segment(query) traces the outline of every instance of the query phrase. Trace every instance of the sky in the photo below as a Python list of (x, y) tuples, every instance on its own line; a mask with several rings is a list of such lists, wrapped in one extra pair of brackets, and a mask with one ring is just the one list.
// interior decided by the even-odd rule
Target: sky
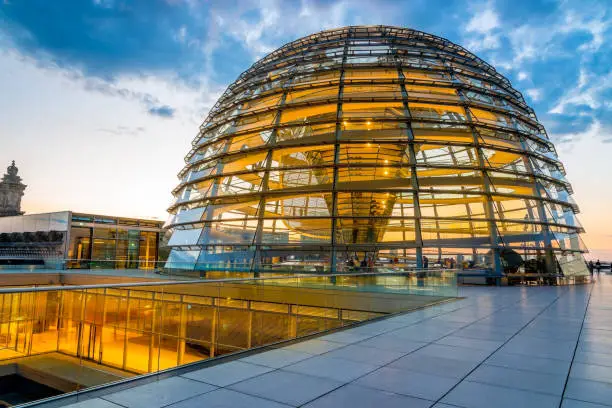
[(612, 24), (612, 2), (608, 0), (519, 0), (507, 1), (403, 0), (382, 1), (368, 0), (275, 0), (247, 1), (225, 0), (0, 0), (0, 169), (15, 159), (27, 188), (22, 207), (27, 213), (68, 210), (123, 216), (165, 219), (177, 178), (201, 122), (226, 87), (259, 58), (290, 41), (321, 30), (348, 25), (381, 24), (408, 27), (441, 36), (463, 46), (496, 67), (525, 96), (555, 144), (575, 193), (574, 197), (581, 210), (580, 219), (588, 233), (582, 237), (591, 251), (589, 258), (612, 259)]

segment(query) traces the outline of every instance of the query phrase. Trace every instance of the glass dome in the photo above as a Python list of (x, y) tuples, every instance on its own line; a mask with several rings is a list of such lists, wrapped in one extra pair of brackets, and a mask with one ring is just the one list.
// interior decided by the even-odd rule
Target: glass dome
[(529, 264), (553, 273), (560, 270), (567, 275), (587, 273), (582, 255), (585, 249), (578, 235), (583, 231), (575, 216), (579, 209), (569, 195), (572, 191), (554, 147), (532, 109), (510, 82), (484, 61), (448, 40), (411, 29), (383, 26), (354, 26), (320, 32), (287, 44), (255, 63), (227, 88), (205, 120), (186, 159), (166, 226), (172, 229), (168, 266), (200, 270), (243, 270), (342, 271), (365, 260), (381, 268), (388, 264), (421, 267), (425, 256), (430, 264), (487, 266), (499, 272), (509, 267), (506, 254), (518, 254)]

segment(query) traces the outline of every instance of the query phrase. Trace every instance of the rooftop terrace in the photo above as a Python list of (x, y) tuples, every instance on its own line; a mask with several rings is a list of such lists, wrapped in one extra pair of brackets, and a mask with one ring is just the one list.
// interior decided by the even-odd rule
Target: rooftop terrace
[(61, 406), (97, 408), (136, 408), (229, 406), (234, 407), (422, 407), (450, 408), (455, 407), (534, 407), (593, 408), (612, 405), (612, 276), (600, 276), (594, 284), (551, 287), (461, 287), (459, 294), (463, 299), (391, 317), (304, 341), (209, 362), (205, 368), (184, 367), (93, 391), (70, 395), (37, 406)]

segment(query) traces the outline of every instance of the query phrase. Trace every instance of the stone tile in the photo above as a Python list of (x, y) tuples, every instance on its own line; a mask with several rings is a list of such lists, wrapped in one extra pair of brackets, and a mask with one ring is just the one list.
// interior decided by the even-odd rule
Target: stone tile
[(499, 348), (503, 343), (502, 341), (481, 340), (477, 339), (470, 339), (451, 335), (443, 338), (437, 341), (436, 344), (440, 344), (459, 347), (471, 348), (480, 350), (484, 350), (492, 352)]
[[(573, 319), (569, 317), (556, 315), (554, 316), (545, 316), (541, 315), (526, 326), (525, 330), (532, 330), (536, 331), (538, 330), (569, 334), (579, 334), (582, 326), (582, 318), (577, 319)], [(558, 324), (562, 321), (562, 325)]]
[(338, 348), (344, 347), (346, 344), (316, 339), (308, 340), (303, 342), (299, 342), (282, 348), (288, 350), (293, 350), (307, 353), (315, 355), (322, 354)]
[(416, 324), (428, 318), (418, 311), (410, 313), (385, 320), (391, 323), (399, 325), (404, 326)]
[(578, 345), (578, 350), (597, 353), (606, 354), (612, 355), (612, 344), (609, 344), (603, 341), (580, 341)]
[(325, 394), (336, 388), (340, 387), (343, 383), (328, 379), (290, 372), (281, 370), (277, 370), (230, 386), (229, 388), (236, 391), (295, 406), (300, 406)]
[(354, 361), (379, 366), (383, 366), (405, 355), (406, 353), (369, 347), (365, 347), (360, 345), (347, 345), (349, 346), (334, 350), (326, 354), (326, 356)]
[(465, 338), (479, 339), (483, 340), (496, 341), (507, 341), (515, 333), (504, 333), (497, 331), (493, 328), (489, 327), (475, 327), (469, 326), (453, 333), (454, 336)]
[(480, 362), (486, 359), (490, 355), (489, 351), (478, 350), (437, 344), (430, 344), (414, 352), (414, 354), (421, 355), (427, 355), (435, 357), (443, 357), (461, 361)]
[(449, 378), (426, 374), (405, 370), (388, 367), (384, 367), (356, 381), (355, 384), (358, 385), (401, 394), (434, 401), (438, 399), (454, 386), (458, 380)]
[(612, 367), (574, 362), (571, 369), (570, 374), (570, 378), (576, 378), (588, 380), (605, 382), (612, 383)]
[(574, 361), (587, 364), (591, 364), (612, 367), (612, 355), (603, 353), (599, 353), (589, 352), (582, 350), (578, 349), (575, 354)]
[[(458, 332), (465, 330), (467, 331), (471, 330), (475, 330), (492, 333), (497, 333), (504, 334), (509, 337), (515, 334), (520, 328), (504, 327), (503, 325), (493, 324), (487, 321), (481, 320), (477, 322), (459, 330)], [(504, 310), (498, 313), (506, 313)]]
[(231, 361), (231, 362), (219, 364), (214, 366), (183, 374), (183, 377), (222, 387), (259, 375), (263, 374), (272, 370), (272, 368), (253, 364), (246, 363), (241, 361)]
[(240, 361), (253, 364), (261, 365), (274, 368), (279, 368), (313, 357), (312, 354), (286, 349), (276, 349), (257, 354), (241, 359)]
[(464, 377), (479, 364), (477, 362), (459, 361), (461, 360), (426, 355), (410, 354), (390, 364), (389, 367), (413, 371), (423, 373), (459, 379)]
[(569, 378), (564, 396), (569, 399), (572, 399), (601, 404), (608, 405), (612, 402), (612, 383), (600, 382), (585, 380), (574, 378)]
[(387, 324), (383, 326), (377, 323), (373, 323), (374, 327), (367, 327), (370, 325), (366, 325), (362, 326), (353, 329), (354, 333), (359, 334), (363, 334), (368, 335), (372, 337), (387, 333), (393, 332), (395, 330), (405, 327), (405, 325), (391, 325)]
[(341, 407), (362, 408), (380, 407), (381, 408), (427, 408), (431, 406), (432, 401), (407, 396), (380, 390), (348, 384), (331, 392), (315, 400), (304, 406), (308, 408), (337, 408)]
[(605, 405), (597, 404), (581, 401), (569, 399), (565, 398), (562, 403), (561, 408), (607, 408), (611, 407), (609, 405)]
[(209, 393), (197, 396), (168, 406), (168, 408), (230, 408), (289, 408), (289, 405), (284, 404), (261, 398), (241, 393), (227, 389), (219, 389)]
[(430, 325), (423, 327), (419, 325), (414, 325), (391, 332), (392, 335), (407, 340), (421, 342), (430, 342), (435, 341), (447, 335), (455, 330), (455, 329), (443, 327), (433, 327)]
[(576, 342), (579, 336), (579, 330), (576, 331), (572, 330), (563, 330), (531, 328), (526, 329), (521, 331), (521, 336), (537, 338), (548, 339), (553, 339), (556, 341), (560, 340), (571, 341)]
[(592, 341), (594, 340), (603, 338), (608, 339), (609, 342), (612, 342), (612, 339), (609, 337), (612, 336), (612, 332), (611, 332), (607, 330), (591, 329), (587, 329), (582, 331), (580, 338), (580, 340), (587, 341)]
[(540, 373), (486, 365), (481, 365), (466, 379), (470, 381), (484, 383), (495, 385), (501, 385), (507, 387), (561, 396), (565, 385), (566, 375)]
[(490, 385), (487, 384), (464, 381), (451, 391), (441, 402), (466, 408), (531, 408), (558, 408), (560, 401), (560, 397), (521, 390)]
[(357, 344), (358, 346), (370, 347), (378, 349), (388, 350), (409, 353), (426, 345), (428, 343), (411, 341), (398, 337), (394, 336), (391, 334), (384, 334), (386, 335), (381, 335), (368, 340), (363, 341)]
[(103, 396), (104, 399), (128, 408), (157, 408), (172, 404), (191, 397), (209, 392), (217, 388), (217, 387), (181, 377), (172, 377), (166, 379), (127, 389), (116, 393)]
[[(505, 321), (501, 316), (496, 316), (490, 318), (484, 319), (479, 321), (478, 324), (498, 328), (509, 333), (515, 333), (520, 330), (524, 327), (526, 322), (522, 321), (514, 322), (509, 321)], [(512, 312), (510, 311), (502, 311), (498, 314), (505, 315)]]
[(328, 335), (322, 337), (319, 339), (326, 341), (331, 341), (339, 343), (350, 344), (359, 342), (378, 335), (375, 333), (356, 333), (351, 330), (349, 331), (341, 331)]
[(64, 406), (66, 408), (121, 408), (121, 406), (105, 400), (100, 398), (91, 399)]
[(298, 373), (330, 379), (343, 382), (348, 382), (353, 380), (377, 369), (377, 365), (368, 364), (342, 359), (329, 357), (328, 353), (324, 355), (318, 356), (285, 367), (284, 370)]
[(500, 351), (495, 353), (485, 361), (486, 365), (496, 366), (550, 374), (557, 374), (566, 376), (569, 370), (570, 362), (560, 360), (506, 353)]
[(469, 316), (454, 313), (444, 314), (436, 317), (431, 320), (431, 322), (453, 323), (461, 326), (454, 327), (456, 328), (465, 326), (475, 322), (478, 319), (474, 316)]
[(598, 321), (586, 320), (585, 318), (585, 323), (583, 329), (594, 330), (601, 330), (612, 331), (612, 325), (604, 322)]
[(456, 406), (450, 405), (442, 403), (438, 403), (434, 405), (430, 408), (459, 408)]
[(552, 341), (549, 339), (543, 339), (531, 337), (517, 336), (512, 339), (504, 346), (500, 350), (504, 352), (532, 356), (558, 359), (567, 361), (571, 361), (572, 359), (575, 347), (575, 341), (564, 341), (560, 340)]

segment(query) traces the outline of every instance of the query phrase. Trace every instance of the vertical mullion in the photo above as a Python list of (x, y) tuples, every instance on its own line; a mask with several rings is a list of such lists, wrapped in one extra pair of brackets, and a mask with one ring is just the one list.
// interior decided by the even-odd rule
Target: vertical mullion
[(342, 130), (341, 126), (342, 116), (343, 90), (344, 86), (345, 66), (348, 53), (348, 48), (352, 35), (353, 29), (350, 28), (344, 45), (342, 62), (340, 72), (337, 105), (337, 110), (335, 130), (334, 155), (332, 189), (331, 233), (330, 269), (330, 273), (336, 273), (337, 261), (337, 251), (336, 247), (337, 243), (337, 234), (336, 230), (337, 216), (337, 205), (338, 195), (337, 191), (338, 175), (338, 167), (340, 163), (340, 139)]
[(419, 183), (418, 183), (414, 137), (412, 126), (412, 118), (408, 101), (408, 94), (405, 85), (405, 79), (400, 61), (397, 57), (397, 50), (394, 49), (399, 80), (406, 119), (406, 123), (408, 135), (408, 149), (410, 162), (411, 184), (413, 199), (415, 233), (416, 253), (416, 268), (423, 268), (423, 246), (421, 222), (422, 217), (421, 213), (419, 193)]

